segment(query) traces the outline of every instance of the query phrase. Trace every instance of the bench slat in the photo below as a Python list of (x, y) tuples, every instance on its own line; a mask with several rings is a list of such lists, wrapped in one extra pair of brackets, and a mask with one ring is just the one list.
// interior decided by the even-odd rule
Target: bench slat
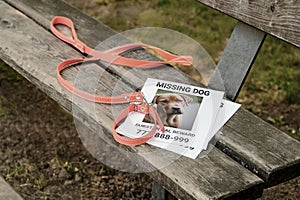
[(23, 199), (20, 195), (16, 193), (12, 187), (0, 176), (0, 199), (11, 200), (23, 200)]
[[(81, 56), (70, 47), (60, 41), (43, 28), (13, 8), (0, 1), (0, 12), (4, 14), (1, 18), (0, 45), (1, 58), (9, 64), (20, 73), (59, 103), (70, 111), (73, 96), (62, 88), (57, 81), (55, 75), (56, 65), (62, 60), (67, 58)], [(214, 148), (205, 158), (194, 160), (181, 157), (172, 164), (165, 168), (148, 174), (163, 185), (176, 196), (180, 198), (211, 199), (219, 199), (227, 197), (240, 197), (251, 194), (251, 197), (257, 197), (261, 195), (262, 189), (262, 180), (248, 171), (216, 148)], [(97, 104), (96, 109), (97, 117), (90, 114), (91, 110), (86, 109), (81, 113), (80, 117), (82, 121), (89, 121), (90, 128), (96, 130), (102, 125), (109, 136), (113, 117), (110, 111), (111, 106), (107, 105)], [(164, 151), (164, 155), (160, 157), (148, 158), (143, 158), (143, 162), (148, 161), (150, 166), (174, 155), (170, 152)], [(100, 81), (109, 91), (113, 90), (115, 77), (109, 74), (105, 74), (106, 79)], [(130, 150), (148, 152), (154, 148), (143, 144), (142, 146)], [(67, 79), (73, 79), (77, 72), (75, 68), (66, 72)], [(90, 104), (87, 102), (76, 102), (75, 105), (79, 108), (85, 109), (84, 104)], [(119, 82), (123, 90), (131, 90), (132, 88), (126, 84)], [(104, 70), (99, 67), (98, 70)], [(233, 184), (231, 180), (235, 180)]]
[(259, 29), (267, 33), (277, 37), (286, 41), (300, 48), (300, 14), (299, 16), (300, 8), (300, 1), (295, 0), (285, 1), (263, 0), (254, 0), (256, 1), (248, 0), (217, 0), (197, 0), (206, 5), (222, 12), (232, 17)]
[[(244, 166), (248, 167), (255, 173), (265, 180), (267, 187), (274, 183), (278, 183), (287, 179), (300, 175), (299, 171), (295, 170), (293, 174), (289, 170), (300, 166), (300, 143), (275, 128), (269, 129), (267, 124), (263, 120), (259, 119), (252, 114), (241, 108), (228, 124), (231, 124), (230, 129), (227, 124), (223, 130), (224, 134), (220, 139), (218, 147), (232, 156)], [(49, 23), (53, 16), (63, 14), (74, 19), (79, 35), (85, 42), (91, 46), (98, 44), (103, 38), (100, 33), (104, 30), (108, 31), (106, 27), (76, 10), (76, 9), (68, 6), (64, 3), (58, 0), (52, 2), (35, 0), (7, 0), (15, 6), (26, 11), (30, 9), (30, 13), (25, 13), (41, 24), (45, 24), (47, 29)], [(161, 73), (173, 74), (171, 68), (166, 67), (152, 70), (144, 70), (143, 73), (132, 73), (132, 76), (124, 77), (127, 82), (136, 85), (141, 86), (147, 77), (156, 77)], [(121, 76), (128, 71), (126, 68), (119, 67), (111, 70), (116, 74)], [(273, 165), (273, 160), (269, 158), (274, 158), (274, 151), (277, 155), (277, 165)], [(53, 7), (53, 3), (58, 7), (54, 10), (48, 10)], [(188, 79), (183, 80), (190, 83), (195, 83)], [(174, 81), (182, 81), (174, 76)], [(255, 119), (253, 122), (249, 121), (244, 121), (248, 119)], [(288, 176), (280, 176), (280, 172)], [(248, 145), (250, 140), (253, 145)], [(282, 144), (281, 140), (286, 142)], [(283, 148), (278, 148), (282, 145)], [(97, 34), (93, 35), (95, 31)], [(285, 155), (289, 155), (287, 158)]]
[(278, 184), (300, 175), (300, 143), (259, 118), (256, 116), (243, 109), (240, 109), (227, 124), (221, 132), (225, 133), (221, 136), (217, 146), (232, 157), (263, 179), (268, 187)]

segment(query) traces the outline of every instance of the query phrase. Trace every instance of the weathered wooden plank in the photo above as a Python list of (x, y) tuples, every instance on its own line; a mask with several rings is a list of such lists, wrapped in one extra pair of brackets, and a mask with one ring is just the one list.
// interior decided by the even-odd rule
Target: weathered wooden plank
[(270, 34), (286, 41), (300, 48), (300, 1), (296, 0), (277, 1), (271, 0), (229, 0), (197, 0), (200, 2), (224, 13), (248, 24)]
[[(166, 167), (160, 171), (164, 172), (158, 175), (159, 171), (155, 171), (151, 173), (151, 174), (158, 183), (163, 183), (164, 187), (175, 197), (181, 199), (189, 199), (193, 198), (198, 199), (208, 199), (204, 194), (208, 195), (210, 199), (218, 199), (220, 194), (216, 193), (215, 189), (220, 190), (235, 190), (236, 186), (240, 184), (239, 181), (246, 181), (249, 177), (234, 171), (234, 163), (225, 161), (221, 161), (222, 155), (215, 151), (217, 149), (213, 149), (211, 153), (215, 156), (207, 156), (200, 159), (196, 159), (194, 163), (188, 162), (191, 160), (187, 158), (182, 158), (181, 162), (175, 162), (170, 165), (173, 167)], [(233, 195), (231, 191), (227, 194), (222, 194), (222, 198), (243, 199), (255, 199), (255, 193), (258, 192), (255, 188), (250, 187), (250, 188), (238, 192), (237, 195)], [(227, 174), (226, 180), (221, 178), (220, 175), (224, 178), (223, 173)], [(213, 167), (208, 171), (203, 171), (203, 169)], [(192, 192), (188, 194), (181, 192), (189, 190), (188, 191)], [(229, 179), (232, 185), (226, 183)], [(228, 166), (232, 167), (230, 170)], [(244, 194), (239, 195), (240, 192)], [(189, 181), (186, 181), (187, 177)], [(255, 192), (252, 195), (251, 192)], [(203, 167), (198, 167), (201, 165)], [(232, 171), (229, 173), (227, 172)]]
[[(55, 76), (56, 65), (63, 59), (70, 57), (79, 56), (79, 54), (67, 45), (61, 42), (47, 31), (19, 12), (2, 2), (0, 2), (1, 19), (0, 21), (1, 27), (0, 36), (1, 40), (0, 45), (0, 56), (21, 74), (39, 87), (56, 101), (69, 110), (72, 104), (81, 111), (77, 116), (84, 122), (88, 122), (89, 127), (95, 131), (101, 126), (109, 136), (113, 117), (110, 110), (109, 105), (105, 105), (99, 104), (95, 106), (96, 115), (85, 105), (89, 102), (72, 102), (72, 95), (64, 90), (59, 84)], [(259, 197), (262, 191), (262, 181), (257, 177), (231, 159), (219, 150), (215, 148), (205, 157), (194, 160), (181, 157), (172, 164), (162, 169), (148, 174), (160, 183), (166, 185), (166, 188), (176, 196), (181, 198), (210, 199), (217, 199), (234, 196), (239, 197), (247, 192), (251, 192), (251, 196)], [(174, 156), (171, 152), (163, 151), (163, 155), (156, 157), (142, 157), (141, 162), (147, 162), (154, 167), (162, 161)], [(106, 79), (100, 81), (109, 93), (112, 91), (117, 80), (111, 75), (99, 68), (105, 75)], [(147, 152), (153, 149), (146, 145), (130, 149), (136, 152)], [(74, 68), (75, 72), (71, 70), (67, 71), (65, 75), (70, 80), (74, 79), (78, 69)], [(118, 92), (123, 92), (129, 90), (133, 89), (125, 83), (119, 82), (123, 89)], [(88, 135), (92, 137), (91, 142), (101, 139), (101, 135), (98, 133)], [(181, 183), (174, 188), (175, 182)]]
[[(278, 184), (292, 178), (299, 176), (300, 172), (300, 143), (259, 118), (256, 116), (243, 109), (240, 109), (227, 124), (222, 131), (224, 134), (220, 136), (220, 139), (217, 145), (222, 150), (233, 157), (239, 162), (263, 179), (268, 187)], [(249, 163), (249, 158), (252, 158)]]
[[(295, 169), (294, 174), (290, 173), (290, 169), (297, 168), (300, 162), (299, 155), (300, 144), (298, 142), (276, 129), (265, 129), (265, 123), (261, 120), (255, 121), (255, 123), (251, 125), (254, 122), (244, 123), (243, 119), (251, 119), (256, 118), (251, 114), (241, 109), (240, 109), (233, 121), (230, 130), (225, 125), (225, 134), (220, 138), (218, 147), (225, 150), (238, 161), (245, 166), (251, 166), (252, 171), (258, 174), (263, 178), (267, 185), (271, 185), (292, 177), (300, 175)], [(47, 4), (56, 4), (58, 8), (60, 8), (73, 19), (72, 13), (74, 8), (66, 6), (67, 5), (60, 1), (52, 1), (51, 3), (47, 1), (27, 0), (22, 0), (18, 1), (14, 0), (6, 0), (8, 1), (21, 9), (28, 10), (32, 4), (39, 8), (38, 10), (34, 9), (27, 13), (26, 14), (32, 17), (38, 17), (35, 21), (43, 20), (46, 25), (45, 19), (49, 23), (53, 16), (63, 12), (59, 9), (49, 11), (48, 8), (52, 6)], [(75, 18), (78, 31), (82, 40), (87, 42), (91, 47), (94, 44), (98, 44), (102, 37), (100, 33), (107, 28), (99, 24), (95, 25), (92, 30), (89, 26), (89, 24), (95, 23), (93, 19), (88, 18), (78, 10), (73, 18)], [(164, 73), (172, 74), (172, 69), (168, 68), (159, 68), (161, 69), (149, 70), (142, 70), (142, 73), (132, 73), (132, 76), (126, 77), (126, 81), (131, 84), (141, 86), (147, 77), (156, 77), (164, 79), (166, 77), (160, 75)], [(118, 67), (114, 69), (114, 73), (120, 76), (126, 72), (126, 68)], [(277, 162), (276, 166), (271, 163), (274, 162), (268, 158), (274, 158), (274, 154), (278, 155), (276, 158)], [(98, 34), (91, 37), (89, 32), (97, 32)], [(279, 172), (288, 175), (285, 177), (279, 177)], [(278, 148), (282, 145), (281, 141), (285, 141), (285, 144), (282, 148)], [(172, 77), (172, 80), (178, 81), (178, 77)], [(243, 134), (239, 131), (234, 131), (236, 130), (243, 129)], [(188, 78), (183, 81), (192, 82)], [(257, 123), (262, 125), (255, 127)], [(290, 154), (290, 152), (295, 152), (295, 154)], [(248, 143), (250, 139), (252, 143)], [(260, 142), (264, 140), (264, 144)], [(273, 145), (277, 143), (277, 147)], [(265, 159), (265, 163), (261, 161)], [(253, 127), (253, 130), (248, 127)], [(273, 180), (278, 177), (278, 180)], [(285, 157), (286, 154), (290, 156)], [(80, 21), (79, 19), (85, 19)], [(179, 80), (181, 83), (183, 80)]]
[(11, 200), (23, 200), (23, 198), (13, 190), (13, 189), (0, 175), (0, 199)]
[(249, 72), (259, 50), (264, 40), (266, 34), (263, 32), (239, 21), (238, 23), (233, 31), (229, 41), (225, 49), (214, 73), (208, 84), (210, 88), (220, 90), (224, 90), (227, 98), (233, 101), (235, 101), (242, 86)]

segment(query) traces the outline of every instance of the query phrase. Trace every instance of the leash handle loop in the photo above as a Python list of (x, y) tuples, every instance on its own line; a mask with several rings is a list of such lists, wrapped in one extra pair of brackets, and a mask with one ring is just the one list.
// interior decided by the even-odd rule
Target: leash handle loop
[[(90, 54), (93, 50), (84, 43), (78, 39), (77, 35), (73, 22), (68, 18), (61, 16), (57, 16), (53, 18), (50, 24), (50, 28), (54, 35), (55, 35), (60, 39), (69, 44), (70, 44), (80, 51), (82, 53), (86, 54)], [(72, 36), (72, 38), (69, 37), (65, 35), (56, 28), (55, 25), (56, 25), (59, 24), (63, 25), (67, 27), (71, 30)]]
[[(192, 66), (192, 57), (188, 56), (182, 56), (176, 55), (150, 45), (142, 44), (138, 43), (134, 44), (127, 44), (116, 47), (106, 51), (98, 51), (93, 49), (89, 47), (84, 43), (78, 39), (76, 31), (73, 22), (68, 18), (61, 16), (57, 16), (52, 19), (50, 24), (50, 28), (54, 35), (55, 35), (62, 40), (69, 44), (73, 46), (82, 53), (95, 57), (99, 60), (102, 60), (111, 63), (120, 65), (133, 67), (140, 68), (152, 68), (167, 64), (171, 64), (171, 63), (183, 65), (188, 66)], [(136, 48), (144, 48), (152, 50), (166, 61), (155, 61), (139, 60), (131, 58), (127, 58), (119, 55), (125, 52)], [(60, 31), (54, 26), (58, 24), (63, 25), (71, 29), (72, 38), (69, 37), (60, 32)]]

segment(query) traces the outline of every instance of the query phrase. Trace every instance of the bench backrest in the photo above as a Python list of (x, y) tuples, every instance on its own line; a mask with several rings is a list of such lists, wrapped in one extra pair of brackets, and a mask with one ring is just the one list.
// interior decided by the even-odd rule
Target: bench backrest
[(214, 74), (209, 83), (209, 86), (214, 89), (225, 90), (227, 98), (234, 101), (237, 97), (240, 90), (244, 82), (260, 48), (265, 38), (266, 34), (270, 34), (288, 42), (300, 48), (300, 17), (299, 13), (300, 9), (300, 1), (282, 1), (260, 0), (253, 1), (251, 0), (241, 0), (237, 1), (229, 0), (221, 0), (217, 1), (205, 0), (197, 0), (200, 2), (235, 18), (239, 20), (233, 32), (221, 58), (217, 66), (217, 69)]
[(200, 2), (219, 11), (236, 19), (254, 27), (276, 37), (288, 42), (300, 48), (300, 1), (294, 0), (275, 1), (273, 0), (211, 0), (197, 0)]

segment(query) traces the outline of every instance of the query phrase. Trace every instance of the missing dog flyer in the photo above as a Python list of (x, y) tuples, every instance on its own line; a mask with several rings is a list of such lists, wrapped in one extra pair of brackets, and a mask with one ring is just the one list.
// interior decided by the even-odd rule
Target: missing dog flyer
[[(142, 90), (145, 100), (153, 106), (157, 111), (165, 127), (165, 132), (163, 133), (158, 131), (152, 139), (147, 142), (149, 144), (175, 152), (191, 158), (196, 158), (201, 151), (207, 147), (207, 144), (217, 131), (223, 125), (223, 120), (218, 120), (217, 117), (223, 100), (224, 92), (212, 90), (195, 86), (149, 78), (146, 81)], [(116, 129), (119, 133), (132, 138), (137, 138), (142, 136), (152, 129), (153, 125), (149, 116), (139, 113), (131, 113), (121, 125)], [(219, 128), (214, 125), (216, 124), (222, 124)]]

